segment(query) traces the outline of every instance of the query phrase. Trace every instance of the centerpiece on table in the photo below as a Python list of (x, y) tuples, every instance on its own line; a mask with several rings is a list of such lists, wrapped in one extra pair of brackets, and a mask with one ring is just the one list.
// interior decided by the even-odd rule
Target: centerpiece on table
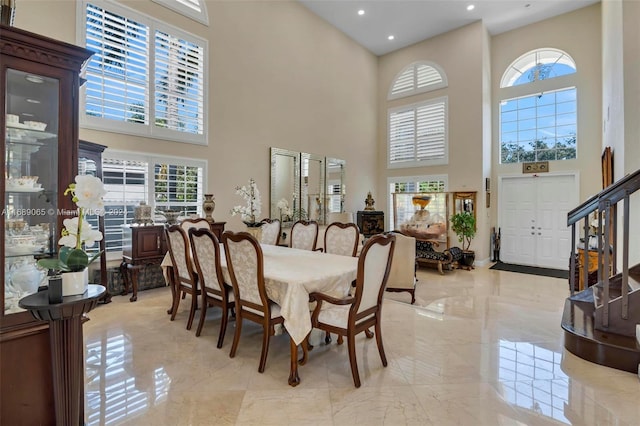
[(62, 296), (81, 294), (88, 289), (88, 265), (100, 256), (101, 252), (91, 255), (84, 250), (92, 246), (98, 241), (102, 240), (103, 236), (99, 230), (94, 230), (84, 217), (88, 214), (104, 215), (104, 203), (103, 198), (106, 193), (102, 182), (99, 178), (88, 175), (77, 175), (74, 183), (70, 183), (63, 195), (72, 195), (72, 200), (77, 206), (77, 217), (64, 219), (60, 238), (58, 242), (60, 246), (58, 258), (38, 259), (38, 265), (44, 268), (51, 269), (62, 276)]
[(236, 194), (241, 196), (247, 203), (243, 206), (239, 205), (232, 208), (231, 212), (232, 216), (239, 214), (241, 217), (244, 224), (249, 227), (259, 227), (262, 223), (256, 220), (261, 215), (261, 203), (260, 194), (256, 183), (254, 179), (250, 177), (248, 186), (236, 186)]

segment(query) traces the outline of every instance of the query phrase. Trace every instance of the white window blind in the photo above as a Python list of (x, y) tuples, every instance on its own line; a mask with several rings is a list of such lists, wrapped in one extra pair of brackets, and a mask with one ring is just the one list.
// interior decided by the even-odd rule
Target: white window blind
[(91, 4), (87, 4), (86, 15), (86, 48), (96, 52), (89, 61), (86, 73), (86, 92), (85, 109), (87, 115), (113, 120), (145, 124), (149, 121), (147, 115), (148, 109), (147, 82), (149, 78), (149, 70), (147, 59), (149, 52), (149, 31), (147, 26), (131, 19), (114, 14)]
[(183, 212), (184, 217), (193, 214), (198, 214), (203, 197), (203, 168), (194, 166), (172, 164), (164, 162), (156, 162), (154, 166), (155, 207), (161, 210), (177, 210)]
[(148, 202), (148, 163), (144, 161), (103, 158), (103, 180), (107, 193), (104, 198), (106, 212), (105, 217), (105, 239), (107, 252), (114, 251), (121, 251), (123, 243), (122, 225), (132, 223), (134, 216), (134, 208), (142, 202)]
[(447, 98), (440, 98), (435, 100), (410, 106), (390, 110), (389, 115), (389, 166), (414, 166), (418, 163), (446, 164), (447, 158)]
[(83, 127), (178, 141), (205, 144), (206, 119), (205, 114), (207, 97), (205, 92), (207, 43), (203, 40), (147, 16), (115, 4), (108, 3), (103, 7), (84, 2), (84, 42), (87, 48), (95, 52), (89, 61), (86, 71), (87, 84), (82, 89), (82, 104), (85, 114), (80, 117)]
[(206, 5), (204, 0), (151, 0), (166, 7), (171, 9), (176, 12), (195, 20), (205, 25), (209, 25), (208, 14), (207, 15)]
[(161, 31), (156, 31), (155, 38), (155, 107), (156, 125), (173, 130), (198, 134), (203, 134), (203, 115), (204, 96), (203, 73), (204, 69), (203, 58), (203, 49), (196, 44), (178, 38)]
[(438, 69), (436, 65), (423, 62), (416, 62), (406, 67), (393, 81), (388, 97), (388, 99), (393, 99), (403, 97), (434, 90), (447, 86), (446, 77), (442, 71)]
[(108, 252), (121, 251), (123, 242), (122, 225), (133, 223), (134, 208), (142, 202), (149, 203), (155, 211), (174, 210), (182, 211), (181, 216), (200, 215), (204, 191), (205, 162), (193, 159), (170, 159), (146, 155), (132, 154), (122, 153), (106, 153), (103, 159), (103, 180), (108, 194), (104, 197), (106, 213), (105, 217), (106, 245)]

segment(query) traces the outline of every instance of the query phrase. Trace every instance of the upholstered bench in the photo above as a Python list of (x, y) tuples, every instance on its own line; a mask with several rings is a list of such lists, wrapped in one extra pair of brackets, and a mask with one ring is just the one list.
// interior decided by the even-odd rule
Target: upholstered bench
[(439, 245), (439, 241), (416, 239), (416, 262), (420, 265), (436, 266), (440, 274), (444, 274), (443, 267), (447, 267), (448, 269), (452, 269), (452, 264), (457, 261), (462, 257), (462, 251), (456, 246), (441, 252), (434, 249), (434, 247)]

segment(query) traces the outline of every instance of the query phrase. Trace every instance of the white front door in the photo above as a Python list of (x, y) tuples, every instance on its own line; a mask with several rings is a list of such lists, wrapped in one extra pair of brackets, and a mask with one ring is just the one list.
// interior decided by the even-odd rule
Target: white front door
[(577, 175), (569, 174), (567, 175), (548, 175), (508, 177), (502, 177), (500, 187), (499, 221), (501, 232), (501, 245), (500, 258), (503, 262), (552, 268), (567, 269), (570, 252), (570, 228), (566, 226), (567, 212), (578, 205), (578, 188)]

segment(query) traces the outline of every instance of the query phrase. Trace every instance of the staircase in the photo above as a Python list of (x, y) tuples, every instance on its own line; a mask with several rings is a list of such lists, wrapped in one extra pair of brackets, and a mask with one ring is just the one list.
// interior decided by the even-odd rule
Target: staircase
[[(576, 253), (576, 226), (581, 224), (584, 228), (584, 235), (589, 235), (589, 215), (597, 217), (598, 228), (596, 233), (598, 260), (598, 280), (596, 284), (575, 293), (575, 273), (576, 263), (575, 256), (571, 256), (570, 284), (571, 296), (566, 300), (562, 321), (562, 327), (565, 332), (565, 347), (574, 354), (589, 361), (614, 368), (640, 374), (640, 263), (629, 268), (629, 239), (630, 197), (640, 189), (640, 169), (608, 187), (568, 213), (568, 226), (572, 226), (572, 253)], [(618, 241), (618, 212), (622, 213), (622, 241)], [(584, 250), (583, 265), (588, 265), (588, 250)], [(584, 283), (588, 282), (588, 267), (583, 269)], [(621, 264), (621, 271), (617, 272), (618, 264)]]

